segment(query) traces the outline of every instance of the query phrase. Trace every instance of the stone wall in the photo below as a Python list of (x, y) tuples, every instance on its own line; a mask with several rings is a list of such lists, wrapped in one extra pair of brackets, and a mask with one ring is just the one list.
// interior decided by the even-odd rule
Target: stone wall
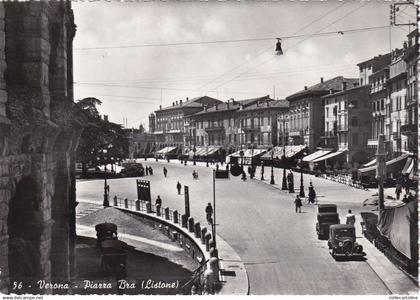
[[(20, 3), (14, 2), (0, 3), (0, 257), (0, 292), (4, 293), (11, 292), (15, 293), (32, 292), (28, 287), (31, 282), (43, 279), (49, 281), (68, 281), (74, 271), (75, 210), (74, 154), (86, 118), (74, 107), (72, 80), (72, 43), (76, 29), (69, 1), (36, 1)], [(23, 282), (22, 289), (11, 290), (11, 281)]]

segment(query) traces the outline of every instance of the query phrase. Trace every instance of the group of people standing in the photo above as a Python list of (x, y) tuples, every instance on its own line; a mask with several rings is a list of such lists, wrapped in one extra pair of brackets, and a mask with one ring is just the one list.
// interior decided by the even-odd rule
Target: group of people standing
[(145, 175), (147, 176), (149, 175), (153, 175), (153, 170), (151, 166), (146, 166), (145, 169)]

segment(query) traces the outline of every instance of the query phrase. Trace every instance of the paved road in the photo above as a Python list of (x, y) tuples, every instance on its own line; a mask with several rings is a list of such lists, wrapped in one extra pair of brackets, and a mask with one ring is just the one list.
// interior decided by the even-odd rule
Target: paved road
[[(386, 294), (390, 292), (365, 261), (351, 261), (345, 262), (335, 261), (330, 255), (325, 241), (318, 241), (315, 233), (316, 207), (305, 205), (301, 214), (294, 213), (293, 197), (258, 180), (250, 180), (244, 182), (234, 177), (229, 180), (220, 180), (216, 182), (218, 234), (234, 248), (243, 260), (248, 273), (251, 294)], [(183, 166), (178, 162), (164, 163), (168, 170), (168, 177), (164, 178), (162, 170), (163, 163), (146, 162), (154, 168), (154, 175), (147, 177), (151, 182), (153, 200), (159, 194), (163, 200), (163, 205), (184, 212), (183, 195), (177, 195), (176, 184), (177, 180), (190, 187), (191, 215), (205, 225), (204, 206), (212, 200), (212, 190), (211, 169), (200, 166), (193, 167), (199, 172), (199, 180), (192, 180), (193, 165)], [(77, 182), (77, 194), (80, 199), (103, 201), (103, 181), (91, 181)], [(111, 198), (115, 195), (136, 199), (135, 178), (121, 179), (109, 180)], [(339, 206), (341, 217), (349, 207), (357, 212), (361, 210), (361, 205), (353, 201), (345, 201)], [(343, 200), (351, 196), (352, 189), (343, 185)], [(318, 183), (320, 193), (322, 193), (322, 181)]]

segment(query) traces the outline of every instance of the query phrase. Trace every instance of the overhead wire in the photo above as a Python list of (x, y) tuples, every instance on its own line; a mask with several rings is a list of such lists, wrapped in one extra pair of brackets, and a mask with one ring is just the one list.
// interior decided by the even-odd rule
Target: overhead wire
[[(272, 49), (272, 45), (268, 46), (270, 47), (264, 49), (253, 56), (249, 59), (218, 76), (202, 85), (198, 88), (200, 90), (205, 86), (223, 77), (229, 73), (240, 68), (242, 66), (257, 58), (271, 49)], [(345, 2), (341, 4), (328, 11), (324, 14), (318, 18), (294, 32), (293, 34), (296, 34), (301, 31), (305, 29), (323, 18), (328, 15), (332, 12), (345, 5), (346, 4)]]
[[(366, 2), (361, 5), (347, 13), (343, 16), (324, 27), (322, 28), (313, 35), (306, 38), (296, 43), (287, 49), (288, 50), (292, 49), (293, 48), (302, 43), (313, 36), (318, 35), (320, 35), (322, 31), (331, 26), (342, 20), (351, 14), (354, 13), (370, 2)], [(274, 59), (274, 57), (270, 57), (270, 58), (257, 65), (233, 78), (226, 82), (215, 87), (216, 90), (220, 87), (229, 83), (252, 70), (253, 70), (270, 61)], [(338, 31), (343, 33), (349, 31), (343, 30), (339, 31)], [(383, 27), (390, 27), (388, 26), (380, 26)], [(335, 33), (337, 33), (337, 32), (336, 30)]]

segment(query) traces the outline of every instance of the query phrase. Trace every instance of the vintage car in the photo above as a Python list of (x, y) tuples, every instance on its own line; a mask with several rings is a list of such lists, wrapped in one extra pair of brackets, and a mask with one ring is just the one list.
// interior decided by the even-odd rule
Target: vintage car
[(344, 224), (338, 224), (336, 225), (331, 225), (329, 229), (330, 230), (328, 244), (329, 249), (331, 249), (331, 253), (333, 257), (341, 256), (348, 257), (353, 257), (357, 256), (361, 257), (367, 255), (363, 251), (363, 247), (356, 242), (355, 229), (354, 225)]
[(318, 213), (317, 217), (316, 230), (318, 237), (318, 239), (327, 240), (329, 236), (329, 229), (331, 225), (338, 224), (340, 223), (339, 217), (338, 213), (334, 212), (324, 212), (322, 213)]
[(122, 164), (123, 168), (120, 173), (122, 175), (126, 177), (139, 177), (144, 176), (145, 171), (143, 166), (141, 163), (133, 162), (125, 162)]
[(333, 224), (338, 224), (340, 223), (339, 216), (337, 212), (337, 206), (334, 204), (319, 204), (318, 207), (318, 211), (316, 227), (316, 231), (319, 239), (327, 240), (328, 239), (329, 231), (329, 226)]

